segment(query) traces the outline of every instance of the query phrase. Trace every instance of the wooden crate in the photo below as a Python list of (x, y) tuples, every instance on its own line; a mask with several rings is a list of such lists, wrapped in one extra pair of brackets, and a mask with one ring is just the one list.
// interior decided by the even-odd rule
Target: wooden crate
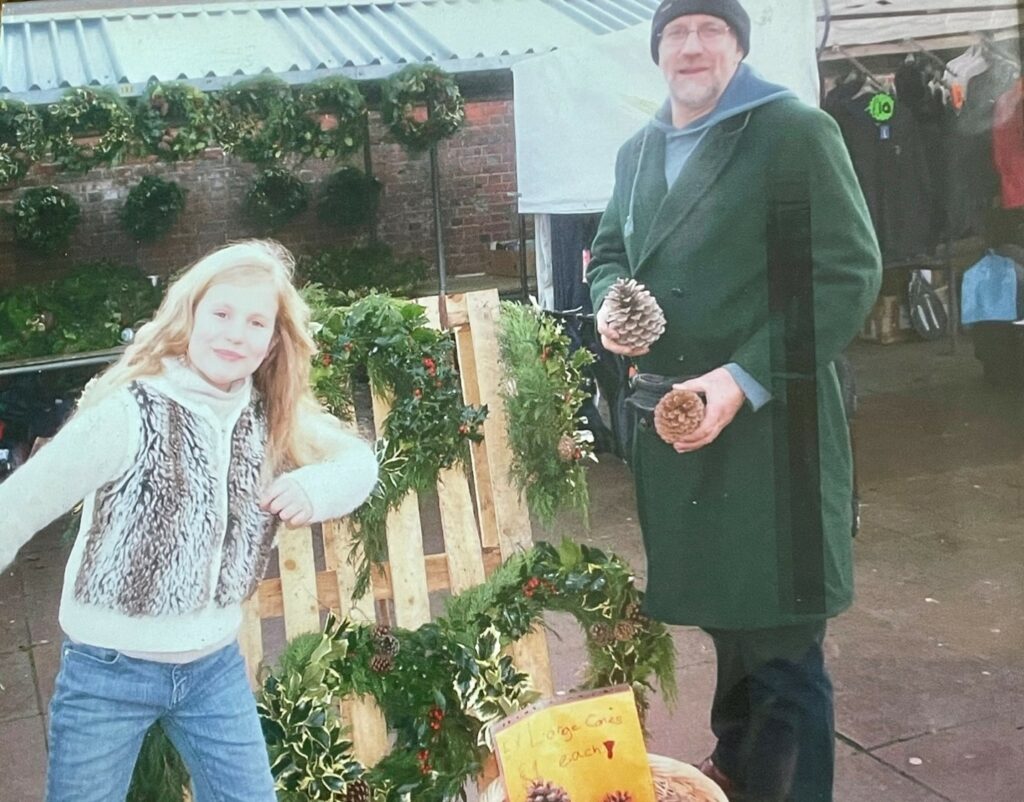
[[(263, 620), (283, 618), (285, 638), (321, 629), (321, 611), (330, 609), (355, 621), (375, 621), (385, 599), (393, 605), (395, 626), (413, 629), (431, 620), (429, 593), (445, 590), (455, 594), (481, 583), (508, 555), (532, 546), (532, 532), (526, 506), (508, 476), (512, 457), (505, 434), (505, 409), (499, 390), (502, 379), (497, 342), (498, 294), (494, 289), (446, 297), (443, 308), (437, 297), (418, 299), (433, 326), (440, 327), (442, 319), (454, 331), (464, 397), (468, 403), (487, 405), (489, 412), (483, 427), (484, 442), (472, 445), (470, 475), (458, 468), (444, 471), (437, 482), (437, 496), (444, 546), (443, 553), (425, 554), (419, 500), (411, 493), (387, 520), (388, 563), (373, 571), (370, 588), (364, 597), (352, 599), (356, 575), (348, 559), (354, 534), (348, 521), (328, 521), (320, 527), (283, 531), (278, 543), (280, 577), (265, 579), (245, 606), (240, 641), (252, 679), (264, 655)], [(366, 766), (376, 763), (389, 749), (385, 723), (377, 706), (368, 699), (349, 699), (343, 705), (342, 714), (351, 728), (355, 754)], [(553, 694), (547, 641), (541, 630), (516, 643), (512, 650), (517, 666), (531, 676), (535, 688), (543, 695)], [(390, 408), (385, 400), (374, 398), (373, 416), (378, 431)], [(313, 541), (317, 529), (322, 529), (324, 570), (317, 571), (314, 555), (320, 544)]]

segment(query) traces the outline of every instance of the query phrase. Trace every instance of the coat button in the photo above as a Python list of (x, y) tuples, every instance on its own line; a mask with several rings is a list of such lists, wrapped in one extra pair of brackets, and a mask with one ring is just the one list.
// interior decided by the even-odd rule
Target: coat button
[(675, 287), (670, 290), (671, 294), (676, 297), (681, 297), (684, 295), (683, 288)]
[(679, 363), (683, 363), (687, 360), (686, 359), (684, 355), (679, 355), (677, 358), (677, 362)]

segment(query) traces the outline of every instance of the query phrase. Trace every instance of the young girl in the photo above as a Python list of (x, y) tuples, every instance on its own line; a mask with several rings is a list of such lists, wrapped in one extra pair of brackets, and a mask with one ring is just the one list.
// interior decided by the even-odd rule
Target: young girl
[(320, 409), (308, 388), (313, 342), (307, 333), (308, 309), (291, 284), (292, 258), (283, 247), (268, 241), (247, 241), (221, 248), (200, 260), (172, 286), (153, 320), (142, 328), (120, 361), (87, 388), (75, 416), (50, 443), (0, 486), (0, 568), (7, 568), (19, 548), (36, 532), (84, 498), (80, 530), (66, 567), (59, 619), (66, 636), (50, 709), (47, 802), (110, 802), (124, 799), (146, 729), (158, 719), (191, 771), (196, 802), (272, 802), (275, 798), (265, 745), (236, 638), (242, 605), (263, 575), (280, 522), (292, 527), (345, 515), (364, 501), (376, 483), (377, 467), (372, 449)]

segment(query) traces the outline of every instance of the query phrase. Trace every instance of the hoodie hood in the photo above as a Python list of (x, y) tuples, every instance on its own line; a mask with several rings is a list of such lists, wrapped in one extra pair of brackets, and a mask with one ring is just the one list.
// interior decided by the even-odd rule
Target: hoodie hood
[(668, 135), (689, 134), (701, 132), (727, 119), (773, 101), (785, 98), (797, 98), (795, 92), (781, 85), (767, 81), (749, 64), (741, 63), (727, 86), (714, 110), (680, 129), (675, 128), (671, 121), (671, 105), (668, 99), (653, 118), (651, 124)]
[(776, 100), (798, 97), (793, 91), (783, 86), (766, 81), (749, 64), (741, 63), (723, 93), (717, 105), (711, 112), (682, 128), (676, 128), (671, 121), (671, 102), (667, 100), (651, 121), (650, 128), (665, 135), (665, 175), (667, 187), (671, 187), (708, 130), (726, 120)]

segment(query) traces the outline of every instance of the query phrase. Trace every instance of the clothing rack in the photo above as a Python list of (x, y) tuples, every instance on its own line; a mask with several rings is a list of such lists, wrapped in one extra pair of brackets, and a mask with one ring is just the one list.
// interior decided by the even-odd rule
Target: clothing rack
[(880, 92), (887, 92), (888, 90), (883, 82), (868, 69), (862, 62), (847, 51), (846, 49), (839, 45), (832, 45), (833, 52), (839, 53), (857, 69), (865, 78), (869, 82)]

